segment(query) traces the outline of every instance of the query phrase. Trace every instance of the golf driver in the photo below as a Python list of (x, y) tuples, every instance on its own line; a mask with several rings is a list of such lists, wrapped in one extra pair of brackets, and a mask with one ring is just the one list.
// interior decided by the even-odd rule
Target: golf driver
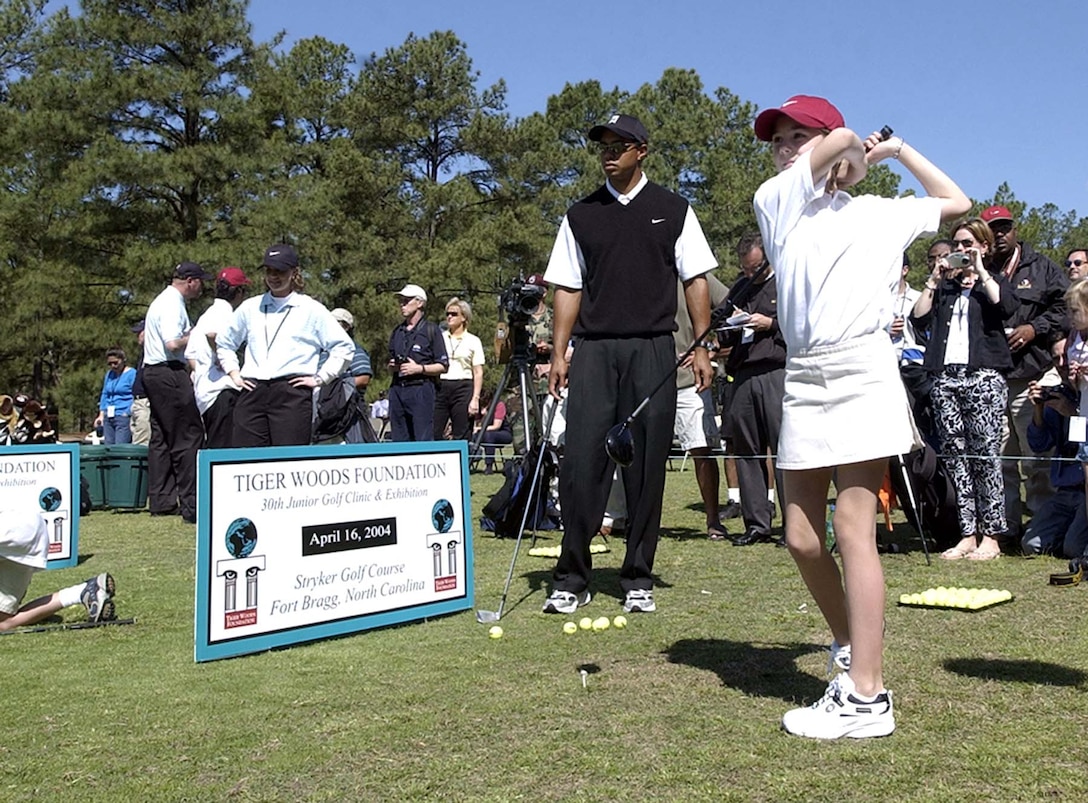
[(605, 438), (605, 451), (614, 462), (623, 467), (630, 466), (634, 458), (634, 439), (630, 429), (631, 424), (666, 383), (672, 378), (698, 345), (716, 329), (720, 328), (723, 319), (727, 317), (731, 311), (747, 301), (747, 297), (752, 294), (757, 287), (758, 283), (770, 268), (769, 264), (765, 261), (735, 298), (727, 298), (723, 304), (712, 311), (710, 324), (705, 331), (695, 338), (691, 345), (677, 360), (674, 366), (623, 422), (610, 428)]
[(517, 557), (523, 537), (530, 510), (535, 508), (535, 496), (541, 473), (541, 468), (543, 461), (555, 414), (559, 405), (556, 401), (549, 412), (544, 434), (540, 447), (525, 507), (516, 539), (515, 548), (510, 564), (499, 606), (497, 610), (491, 611), (480, 609), (476, 611), (476, 620), (480, 623), (495, 623), (501, 619), (511, 583)]

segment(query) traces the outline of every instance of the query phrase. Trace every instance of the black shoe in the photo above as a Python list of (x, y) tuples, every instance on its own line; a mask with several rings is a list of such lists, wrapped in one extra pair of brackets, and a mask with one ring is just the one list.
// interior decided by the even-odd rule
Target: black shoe
[(732, 540), (733, 546), (748, 546), (758, 543), (769, 542), (773, 540), (769, 533), (762, 533), (750, 527), (741, 535)]
[(783, 548), (787, 548), (787, 544), (784, 535), (782, 536), (772, 537), (770, 540), (774, 543), (776, 547)]
[(733, 519), (741, 516), (741, 508), (739, 502), (734, 501), (730, 501), (727, 505), (721, 508), (719, 516), (720, 520)]
[(150, 513), (151, 516), (170, 516), (177, 515), (180, 510), (180, 505), (176, 505), (169, 509), (157, 511), (155, 510), (151, 510)]

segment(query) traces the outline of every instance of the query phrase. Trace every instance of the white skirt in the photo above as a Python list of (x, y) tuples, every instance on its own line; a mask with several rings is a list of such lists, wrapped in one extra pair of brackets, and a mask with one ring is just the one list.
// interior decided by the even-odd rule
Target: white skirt
[(785, 470), (800, 470), (851, 464), (909, 452), (921, 442), (899, 372), (894, 348), (887, 333), (881, 331), (836, 345), (820, 347), (789, 356), (786, 365), (782, 423), (778, 448), (778, 467)]

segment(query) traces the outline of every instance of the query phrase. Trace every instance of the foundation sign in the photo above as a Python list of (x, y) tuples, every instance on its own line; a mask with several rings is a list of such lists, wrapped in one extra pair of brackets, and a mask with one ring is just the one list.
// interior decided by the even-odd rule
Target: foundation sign
[(349, 445), (201, 451), (198, 472), (198, 526), (195, 660), (213, 660), (468, 609), (473, 605), (472, 554), (466, 444), (460, 442)]

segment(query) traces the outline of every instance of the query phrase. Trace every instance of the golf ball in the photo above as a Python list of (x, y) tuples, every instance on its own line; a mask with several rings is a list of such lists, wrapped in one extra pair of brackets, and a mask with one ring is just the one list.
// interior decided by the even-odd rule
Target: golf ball
[(563, 632), (568, 635), (576, 633), (578, 629), (578, 625), (572, 621), (567, 621), (563, 626)]
[(578, 626), (583, 630), (590, 630), (593, 626), (593, 620), (588, 616), (580, 619)]
[(621, 615), (616, 615), (612, 621), (612, 625), (616, 628), (621, 629), (627, 627), (627, 620), (625, 616)]
[(504, 632), (501, 626), (496, 625), (489, 628), (488, 634), (491, 639), (498, 639), (502, 638)]
[(592, 622), (592, 627), (594, 631), (602, 631), (608, 629), (611, 623), (607, 616), (600, 616)]

